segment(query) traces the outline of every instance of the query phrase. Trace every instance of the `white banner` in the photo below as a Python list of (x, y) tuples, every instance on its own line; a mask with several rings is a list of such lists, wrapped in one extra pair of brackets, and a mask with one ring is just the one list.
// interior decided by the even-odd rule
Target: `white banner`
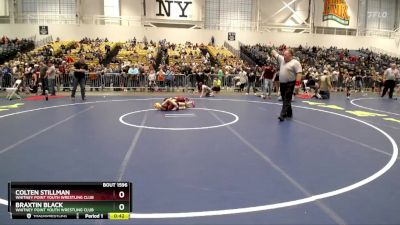
[(357, 24), (358, 0), (316, 0), (315, 3), (314, 26), (319, 27), (329, 27), (342, 28), (346, 28), (357, 29)]
[(156, 19), (173, 20), (181, 20), (198, 21), (202, 20), (202, 11), (204, 0), (146, 0), (146, 18)]
[(9, 0), (0, 0), (0, 16), (9, 16), (8, 1)]

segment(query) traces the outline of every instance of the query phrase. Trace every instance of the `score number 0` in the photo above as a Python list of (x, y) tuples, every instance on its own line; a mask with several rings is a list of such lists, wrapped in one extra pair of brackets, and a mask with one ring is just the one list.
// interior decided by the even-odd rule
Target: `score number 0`
[[(123, 191), (121, 191), (118, 193), (118, 197), (121, 199), (123, 199), (125, 196), (125, 192)], [(123, 204), (119, 204), (119, 207), (118, 207), (120, 211), (123, 211), (125, 209), (125, 205)]]

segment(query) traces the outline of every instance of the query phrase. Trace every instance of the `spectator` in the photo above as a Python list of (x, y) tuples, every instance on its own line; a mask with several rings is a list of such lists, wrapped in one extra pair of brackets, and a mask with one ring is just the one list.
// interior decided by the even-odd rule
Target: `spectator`
[(332, 88), (331, 80), (331, 76), (330, 76), (328, 71), (326, 69), (323, 73), (323, 74), (319, 79), (319, 95), (317, 95), (317, 98), (324, 99), (329, 99), (330, 97), (330, 91)]
[(85, 100), (85, 79), (86, 73), (88, 69), (88, 66), (85, 62), (85, 61), (84, 57), (81, 57), (79, 61), (74, 64), (75, 69), (74, 70), (74, 80), (73, 87), (71, 95), (71, 98), (74, 102), (75, 98), (75, 95), (78, 84), (80, 85), (81, 91), (81, 97), (84, 102)]
[(383, 98), (386, 94), (389, 89), (389, 99), (392, 99), (395, 86), (396, 86), (396, 78), (399, 78), (400, 76), (398, 68), (397, 70), (397, 66), (395, 63), (391, 63), (390, 68), (389, 68), (385, 71), (383, 81), (384, 79), (384, 87), (383, 92), (381, 96)]
[(55, 88), (56, 86), (56, 70), (54, 65), (53, 62), (49, 61), (48, 64), (48, 68), (46, 72), (46, 76), (48, 81), (48, 89), (51, 96), (55, 96), (56, 94)]
[(46, 95), (46, 91), (48, 91), (48, 85), (47, 72), (48, 68), (46, 64), (42, 61), (40, 63), (40, 76), (39, 74), (41, 85), (42, 91), (42, 95)]
[(155, 87), (157, 86), (156, 83), (156, 75), (155, 71), (151, 66), (148, 77), (149, 83), (149, 87), (151, 91), (155, 91)]
[(339, 72), (336, 68), (332, 71), (331, 75), (332, 89), (332, 90), (337, 91), (338, 85), (339, 76)]
[(257, 91), (255, 87), (256, 77), (255, 72), (253, 68), (248, 68), (247, 79), (248, 83), (247, 81), (247, 90), (246, 95), (248, 95), (250, 91), (250, 87), (252, 87), (254, 94), (255, 94), (255, 96)]
[(241, 92), (243, 91), (245, 86), (246, 86), (247, 80), (248, 79), (246, 71), (242, 68), (241, 67), (239, 74), (240, 91)]
[(199, 94), (200, 93), (202, 89), (202, 85), (206, 83), (207, 78), (203, 71), (201, 69), (197, 69), (195, 70), (196, 72), (195, 76), (196, 80), (198, 89)]
[(165, 73), (165, 79), (167, 90), (168, 91), (170, 91), (171, 86), (173, 89), (174, 83), (173, 85), (174, 78), (174, 74), (173, 69), (171, 69), (168, 65)]
[[(276, 76), (276, 72), (274, 68), (271, 64), (270, 64), (266, 66), (263, 72), (261, 79), (265, 80), (264, 81), (264, 92), (262, 96), (264, 99), (268, 96), (268, 97), (270, 100), (273, 89), (273, 81), (274, 81)], [(268, 95), (267, 94), (268, 91)]]
[(160, 66), (159, 71), (157, 73), (158, 86), (162, 88), (164, 88), (165, 82), (165, 73), (162, 66)]

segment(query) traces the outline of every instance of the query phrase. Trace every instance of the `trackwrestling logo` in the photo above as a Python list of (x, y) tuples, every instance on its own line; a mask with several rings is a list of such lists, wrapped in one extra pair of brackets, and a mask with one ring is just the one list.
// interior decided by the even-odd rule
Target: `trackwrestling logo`
[(347, 12), (348, 6), (346, 0), (324, 0), (324, 2), (323, 21), (333, 20), (343, 25), (349, 26), (350, 17)]

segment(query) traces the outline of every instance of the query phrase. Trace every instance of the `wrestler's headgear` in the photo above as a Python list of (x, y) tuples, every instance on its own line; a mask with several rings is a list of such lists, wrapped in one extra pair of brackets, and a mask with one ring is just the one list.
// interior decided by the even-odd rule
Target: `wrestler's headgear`
[(161, 104), (157, 102), (157, 103), (154, 104), (153, 107), (158, 110), (162, 109), (161, 108)]

